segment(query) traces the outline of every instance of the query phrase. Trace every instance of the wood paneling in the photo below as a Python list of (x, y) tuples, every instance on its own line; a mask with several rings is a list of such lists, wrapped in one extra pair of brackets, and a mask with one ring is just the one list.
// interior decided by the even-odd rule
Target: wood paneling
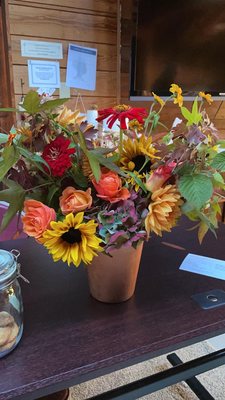
[[(116, 77), (116, 73), (111, 73), (99, 71), (97, 74), (97, 81), (96, 90), (94, 91), (79, 90), (79, 93), (91, 96), (89, 97), (103, 96), (116, 97), (116, 88), (115, 83)], [(23, 79), (24, 83), (24, 92), (26, 93), (31, 89), (28, 85), (28, 81), (27, 66), (13, 65), (14, 76), (14, 80), (15, 94), (21, 94), (21, 89), (20, 80)], [(60, 71), (61, 75), (61, 81), (65, 81), (66, 77), (66, 69), (62, 68)], [(75, 92), (75, 89), (71, 89), (71, 90)], [(55, 93), (58, 94), (58, 89)]]
[(54, 8), (61, 7), (66, 8), (66, 7), (74, 9), (74, 8), (79, 9), (83, 12), (87, 13), (91, 11), (98, 13), (107, 13), (111, 15), (113, 14), (116, 15), (117, 11), (117, 3), (113, 0), (91, 0), (93, 1), (87, 0), (64, 0), (62, 3), (57, 0), (34, 0), (36, 1), (28, 0), (9, 0), (10, 4), (28, 5), (32, 5), (32, 7), (50, 7)]
[[(0, 0), (0, 107), (13, 107), (14, 103), (12, 96), (12, 85), (11, 68), (10, 61), (11, 61), (9, 49), (9, 37), (7, 21), (6, 14), (7, 16), (7, 10), (6, 6), (3, 1)], [(10, 113), (4, 113), (0, 112), (0, 132), (7, 132), (11, 127), (13, 123), (13, 115)]]
[[(118, 43), (118, 16), (117, 12), (118, 4), (118, 0), (66, 0), (62, 2), (59, 0), (35, 0), (34, 2), (29, 0), (8, 0), (9, 6), (9, 13), (13, 69), (14, 83), (14, 88), (16, 103), (21, 99), (21, 78), (24, 83), (24, 93), (29, 92), (28, 79), (27, 58), (21, 56), (21, 39), (28, 40), (62, 42), (63, 46), (63, 60), (59, 60), (60, 64), (60, 69), (61, 81), (65, 81), (68, 49), (68, 43), (75, 43), (82, 46), (97, 48), (98, 53), (97, 60), (97, 70), (96, 91), (90, 91), (79, 90), (82, 96), (86, 108), (89, 108), (92, 104), (96, 104), (100, 107), (105, 107), (116, 104), (120, 87), (120, 69), (118, 70), (119, 61), (120, 57)], [(71, 100), (69, 104), (74, 107), (76, 100), (76, 91), (71, 89)], [(58, 90), (53, 94), (58, 96)]]
[[(85, 46), (90, 47), (97, 48), (98, 52), (97, 61), (97, 71), (116, 71), (117, 66), (116, 62), (117, 56), (117, 50), (116, 45), (100, 44), (89, 42), (82, 42), (75, 40), (72, 42), (81, 46)], [(43, 38), (37, 37), (28, 38), (25, 36), (19, 36), (11, 35), (12, 56), (13, 64), (26, 65), (27, 63), (27, 58), (21, 56), (21, 39), (28, 40), (43, 41)], [(60, 62), (60, 66), (66, 68), (67, 61), (68, 45), (72, 41), (60, 40), (63, 45), (63, 58)], [(59, 42), (59, 40), (55, 39), (48, 39), (49, 42)]]
[(47, 13), (46, 9), (14, 5), (10, 5), (9, 8), (11, 23), (11, 34), (20, 35), (25, 35), (31, 37), (51, 38), (71, 40), (98, 43), (116, 44), (116, 29), (117, 31), (116, 18), (96, 15), (86, 15), (69, 11), (67, 12), (50, 9)]

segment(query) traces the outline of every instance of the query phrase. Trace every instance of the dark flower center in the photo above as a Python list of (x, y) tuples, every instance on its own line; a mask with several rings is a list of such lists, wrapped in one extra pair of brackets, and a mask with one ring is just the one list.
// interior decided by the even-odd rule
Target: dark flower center
[(81, 233), (79, 229), (71, 228), (60, 237), (65, 241), (70, 244), (79, 243), (81, 242)]
[(132, 157), (132, 161), (135, 165), (135, 171), (139, 171), (141, 169), (141, 173), (146, 173), (150, 171), (151, 163), (150, 159), (145, 165), (143, 169), (140, 168), (142, 168), (146, 160), (145, 156), (143, 155), (138, 155), (133, 158)]

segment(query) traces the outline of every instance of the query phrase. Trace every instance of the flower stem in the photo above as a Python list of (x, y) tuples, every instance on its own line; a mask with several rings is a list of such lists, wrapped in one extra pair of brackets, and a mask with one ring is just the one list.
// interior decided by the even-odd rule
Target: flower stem
[(123, 149), (123, 129), (120, 128), (120, 134), (119, 149), (119, 153), (121, 156)]

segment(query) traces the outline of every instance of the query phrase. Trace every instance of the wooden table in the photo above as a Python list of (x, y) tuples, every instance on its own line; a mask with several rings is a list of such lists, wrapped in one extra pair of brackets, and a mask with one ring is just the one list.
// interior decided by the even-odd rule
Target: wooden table
[[(31, 281), (29, 285), (21, 281), (24, 301), (24, 333), (21, 341), (16, 349), (6, 357), (0, 360), (0, 400), (16, 399), (31, 400), (135, 363), (142, 361), (225, 332), (225, 307), (203, 311), (192, 299), (191, 295), (216, 288), (225, 290), (225, 282), (179, 270), (179, 266), (188, 252), (224, 259), (225, 225), (220, 228), (217, 241), (212, 234), (208, 234), (202, 246), (197, 243), (196, 232), (185, 231), (184, 226), (175, 228), (172, 233), (164, 235), (163, 239), (155, 237), (145, 244), (136, 291), (132, 299), (122, 304), (103, 304), (90, 297), (85, 268), (81, 266), (77, 268), (60, 263), (53, 263), (46, 250), (31, 239), (2, 243), (1, 247), (7, 249), (16, 248), (21, 251), (22, 274)], [(185, 247), (185, 252), (161, 244), (162, 240)]]

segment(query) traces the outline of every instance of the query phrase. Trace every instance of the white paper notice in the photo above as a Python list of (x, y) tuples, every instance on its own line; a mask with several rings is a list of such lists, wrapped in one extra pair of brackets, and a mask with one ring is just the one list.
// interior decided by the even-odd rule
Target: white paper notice
[(60, 86), (60, 73), (59, 62), (55, 61), (55, 62), (50, 61), (32, 60), (28, 60), (28, 66), (29, 86), (32, 87), (55, 88), (59, 88)]
[(183, 261), (180, 267), (180, 270), (182, 270), (207, 276), (219, 279), (225, 280), (225, 261), (223, 260), (206, 257), (189, 253)]
[(70, 87), (88, 90), (95, 90), (96, 84), (96, 76), (97, 54), (97, 49), (78, 46), (73, 44), (69, 44), (67, 67), (66, 86)]
[(59, 97), (62, 98), (70, 98), (70, 87), (67, 87), (65, 82), (61, 82), (60, 88), (59, 91)]
[(63, 57), (62, 43), (51, 42), (33, 41), (29, 40), (21, 40), (21, 55), (25, 57), (45, 58), (52, 59), (62, 59)]

